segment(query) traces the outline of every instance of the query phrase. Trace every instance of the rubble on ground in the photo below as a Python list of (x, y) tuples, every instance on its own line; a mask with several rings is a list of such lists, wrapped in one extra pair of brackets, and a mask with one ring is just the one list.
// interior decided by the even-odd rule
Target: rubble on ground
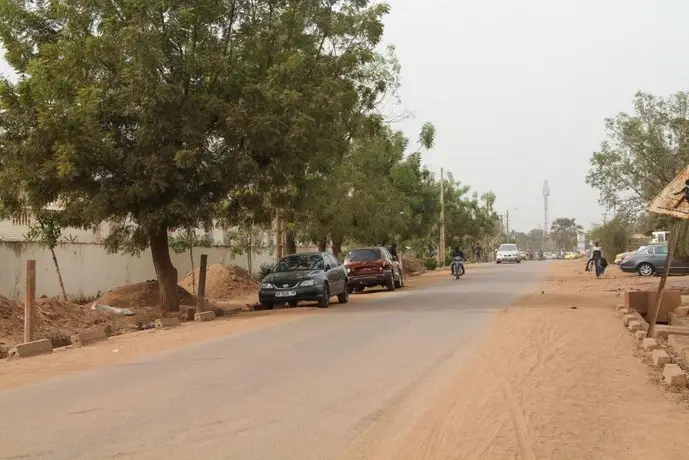
[[(114, 335), (137, 328), (137, 322), (142, 321), (140, 317), (127, 318), (115, 316), (101, 311), (92, 310), (89, 306), (84, 306), (54, 298), (42, 298), (36, 300), (35, 336), (36, 340), (45, 338), (50, 339), (54, 347), (61, 347), (69, 344), (71, 335), (83, 330), (95, 327), (102, 327), (108, 335)], [(6, 348), (12, 345), (23, 342), (24, 330), (24, 305), (0, 295), (0, 357), (5, 357)]]

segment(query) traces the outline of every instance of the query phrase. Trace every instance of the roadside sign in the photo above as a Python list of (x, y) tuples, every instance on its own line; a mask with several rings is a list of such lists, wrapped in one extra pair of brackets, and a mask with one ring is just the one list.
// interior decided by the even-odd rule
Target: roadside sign
[(689, 220), (689, 167), (687, 167), (676, 176), (649, 204), (648, 211), (656, 214), (668, 216), (684, 220)]

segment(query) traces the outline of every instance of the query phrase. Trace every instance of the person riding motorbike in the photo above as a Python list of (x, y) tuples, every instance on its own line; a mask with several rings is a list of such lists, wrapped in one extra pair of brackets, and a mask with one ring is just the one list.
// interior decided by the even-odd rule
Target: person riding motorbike
[[(457, 247), (454, 247), (452, 254), (453, 259), (457, 257), (461, 258), (463, 260), (464, 258), (464, 254), (462, 250)], [(451, 270), (453, 275), (454, 275), (455, 265), (453, 262), (451, 265)], [(463, 270), (463, 265), (460, 261), (460, 267), (461, 265)]]

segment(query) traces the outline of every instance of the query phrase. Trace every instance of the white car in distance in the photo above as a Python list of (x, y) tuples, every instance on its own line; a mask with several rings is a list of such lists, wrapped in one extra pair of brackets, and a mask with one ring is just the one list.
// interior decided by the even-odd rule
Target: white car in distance
[(496, 263), (499, 264), (503, 262), (521, 263), (521, 254), (519, 249), (516, 244), (503, 244), (497, 249), (496, 259)]

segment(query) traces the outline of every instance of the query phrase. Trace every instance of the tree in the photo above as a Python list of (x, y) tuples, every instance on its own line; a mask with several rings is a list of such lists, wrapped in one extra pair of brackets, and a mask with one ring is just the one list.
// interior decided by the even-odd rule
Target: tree
[(246, 226), (238, 227), (227, 234), (225, 244), (229, 246), (233, 254), (238, 255), (246, 254), (247, 262), (247, 269), (249, 273), (253, 274), (253, 254), (264, 250), (271, 249), (273, 245), (270, 239), (270, 234), (264, 227), (260, 227), (254, 224), (249, 224)]
[[(671, 219), (645, 214), (646, 206), (689, 162), (689, 93), (679, 92), (664, 98), (640, 92), (634, 98), (634, 110), (632, 114), (622, 113), (606, 120), (606, 136), (599, 151), (593, 154), (587, 182), (601, 192), (601, 203), (625, 221), (635, 224), (643, 219), (646, 227), (653, 229), (670, 229)], [(689, 258), (689, 224), (685, 221), (681, 227), (676, 256), (685, 259)]]
[(588, 233), (591, 240), (599, 242), (604, 251), (607, 253), (609, 257), (625, 252), (629, 249), (633, 232), (631, 226), (621, 218), (617, 217), (604, 224), (595, 227)]
[(582, 227), (576, 223), (574, 218), (561, 218), (554, 219), (551, 226), (551, 236), (552, 238), (560, 249), (571, 250), (576, 247), (578, 233), (584, 230)]
[(356, 81), (359, 70), (373, 59), (382, 33), (382, 17), (389, 7), (360, 0), (281, 2), (264, 1), (252, 2), (204, 0), (191, 6), (186, 2), (95, 2), (80, 0), (60, 4), (1, 0), (0, 37), (7, 51), (6, 59), (21, 77), (17, 83), (4, 80), (0, 94), (2, 107), (0, 188), (20, 179), (22, 192), (40, 207), (59, 198), (64, 204), (66, 214), (88, 226), (108, 220), (121, 224), (106, 242), (107, 249), (137, 251), (149, 245), (160, 288), (161, 306), (167, 310), (177, 310), (177, 271), (170, 260), (168, 230), (211, 225), (218, 204), (234, 191), (248, 187), (265, 190), (285, 188), (294, 175), (307, 169), (318, 171), (346, 141), (343, 123), (358, 103)]
[(188, 250), (190, 259), (192, 280), (192, 294), (196, 294), (195, 263), (193, 249), (195, 247), (212, 247), (214, 243), (212, 237), (205, 235), (199, 237), (196, 233), (196, 229), (188, 228), (183, 231), (185, 232), (172, 236), (169, 240), (169, 244), (175, 253), (182, 253)]
[(634, 111), (632, 115), (621, 113), (613, 118), (606, 119), (606, 137), (599, 151), (593, 154), (587, 182), (601, 192), (601, 201), (607, 208), (616, 210), (616, 214), (636, 218), (645, 211), (646, 204), (671, 181), (679, 171), (689, 164), (689, 93), (680, 92), (667, 98), (658, 98), (639, 91), (634, 100)]
[(40, 209), (33, 212), (34, 221), (30, 226), (28, 237), (30, 240), (38, 242), (49, 249), (51, 254), (58, 278), (62, 299), (66, 302), (67, 296), (61, 272), (55, 251), (60, 239), (62, 233), (62, 229), (59, 212), (45, 209)]

